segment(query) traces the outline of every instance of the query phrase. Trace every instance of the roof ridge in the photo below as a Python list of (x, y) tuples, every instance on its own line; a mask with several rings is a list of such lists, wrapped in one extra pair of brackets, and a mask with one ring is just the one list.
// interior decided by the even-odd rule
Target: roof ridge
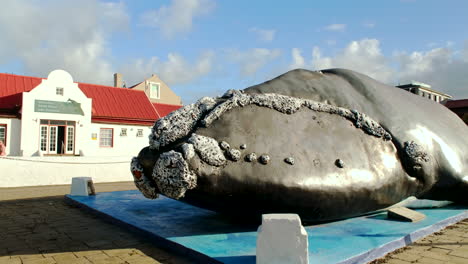
[[(115, 87), (113, 86), (100, 84), (90, 83), (84, 82), (74, 81), (74, 83), (88, 85), (92, 85), (104, 87), (113, 88), (117, 88), (121, 89), (132, 90), (129, 88), (119, 87)], [(41, 79), (45, 80), (48, 78), (46, 77), (39, 77), (33, 76), (23, 75), (8, 73), (0, 73), (0, 75), (4, 75), (17, 77), (30, 78)]]
[(109, 86), (98, 84), (85, 83), (79, 82), (75, 82), (79, 85), (81, 84), (85, 85), (98, 86), (107, 88), (116, 89), (124, 90), (134, 92), (143, 92), (144, 94), (144, 91), (138, 90), (134, 90), (129, 88), (119, 87)]
[(46, 79), (48, 78), (39, 77), (31, 76), (23, 75), (8, 73), (0, 73), (2, 75), (14, 76), (21, 77), (31, 78), (40, 79)]

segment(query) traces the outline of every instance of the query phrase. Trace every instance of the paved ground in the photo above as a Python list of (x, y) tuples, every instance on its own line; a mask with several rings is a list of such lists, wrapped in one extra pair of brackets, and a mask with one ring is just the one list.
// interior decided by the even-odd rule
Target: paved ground
[(383, 263), (396, 264), (423, 263), (432, 264), (452, 263), (457, 264), (468, 264), (468, 219), (465, 220), (426, 237), (417, 241), (411, 245), (396, 251), (387, 255), (383, 258), (372, 262), (372, 264), (379, 264)]
[[(69, 192), (70, 186), (59, 186), (28, 187), (20, 188), (0, 188), (0, 245), (0, 264), (7, 263), (40, 264), (44, 263), (71, 264), (77, 263), (96, 264), (110, 264), (125, 263), (129, 264), (158, 263), (196, 263), (192, 260), (181, 256), (177, 256), (153, 245), (143, 238), (132, 234), (124, 229), (108, 223), (88, 213), (64, 203), (63, 195)], [(397, 264), (420, 263), (461, 263), (468, 264), (468, 219), (442, 231), (418, 241), (410, 246), (396, 251), (372, 263), (393, 263)], [(96, 191), (99, 192), (136, 189), (132, 182), (96, 184)]]

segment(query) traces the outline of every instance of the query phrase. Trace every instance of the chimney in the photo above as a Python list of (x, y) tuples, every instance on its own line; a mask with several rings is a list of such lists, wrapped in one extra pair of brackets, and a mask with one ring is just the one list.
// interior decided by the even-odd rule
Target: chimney
[(115, 73), (114, 76), (114, 87), (122, 87), (123, 83), (122, 78), (122, 74), (120, 73)]

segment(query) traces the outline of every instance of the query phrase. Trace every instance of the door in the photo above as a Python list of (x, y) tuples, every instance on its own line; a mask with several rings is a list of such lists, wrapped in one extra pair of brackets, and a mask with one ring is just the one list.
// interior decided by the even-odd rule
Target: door
[(40, 125), (40, 151), (47, 153), (48, 147), (48, 126), (46, 125)]
[(66, 154), (74, 154), (74, 137), (75, 139), (74, 132), (74, 127), (72, 126), (67, 126), (66, 147)]
[(57, 138), (58, 126), (50, 126), (49, 129), (50, 130), (49, 137), (49, 149), (48, 154), (57, 154)]

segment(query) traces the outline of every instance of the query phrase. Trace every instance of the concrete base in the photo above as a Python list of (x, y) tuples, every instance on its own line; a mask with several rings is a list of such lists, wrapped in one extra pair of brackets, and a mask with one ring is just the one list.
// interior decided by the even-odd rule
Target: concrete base
[(300, 217), (296, 214), (264, 214), (262, 217), (262, 224), (258, 230), (256, 254), (256, 264), (282, 264), (286, 263), (297, 264), (308, 264), (308, 246), (307, 233), (301, 223)]
[(76, 196), (82, 196), (95, 195), (95, 190), (92, 179), (91, 177), (73, 177), (72, 179), (71, 190), (70, 194)]
[[(162, 196), (155, 200), (150, 200), (143, 197), (139, 191), (120, 191), (122, 192), (99, 193), (95, 196), (66, 196), (67, 201), (102, 216), (107, 220), (123, 226), (141, 234), (158, 245), (184, 254), (196, 257), (201, 263), (254, 264), (256, 260), (256, 246), (258, 225), (246, 224), (213, 212), (188, 205)], [(440, 230), (446, 226), (460, 221), (468, 217), (468, 207), (453, 206), (431, 209), (415, 209), (419, 212), (425, 214), (426, 218), (416, 223), (388, 220), (386, 212), (318, 225), (305, 227), (308, 233), (309, 261), (316, 263), (366, 263), (413, 242), (425, 236)]]
[(405, 207), (397, 207), (393, 208), (388, 209), (388, 218), (390, 219), (403, 220), (401, 221), (417, 222), (423, 220), (425, 217), (425, 215)]

